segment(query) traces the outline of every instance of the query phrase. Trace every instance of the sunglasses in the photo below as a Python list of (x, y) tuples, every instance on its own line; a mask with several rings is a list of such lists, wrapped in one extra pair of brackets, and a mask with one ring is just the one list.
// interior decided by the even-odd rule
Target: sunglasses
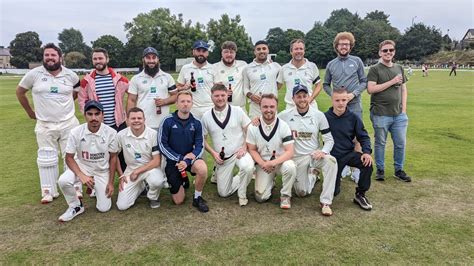
[(390, 52), (394, 52), (396, 50), (392, 48), (393, 49), (382, 49), (381, 51), (384, 53)]

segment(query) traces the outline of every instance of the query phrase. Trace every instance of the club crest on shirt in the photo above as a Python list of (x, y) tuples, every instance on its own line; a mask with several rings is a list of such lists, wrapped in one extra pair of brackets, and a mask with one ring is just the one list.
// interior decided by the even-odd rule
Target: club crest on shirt
[(131, 148), (131, 144), (126, 144), (126, 146), (125, 144), (126, 148)]
[(223, 131), (222, 134), (222, 138), (223, 136), (222, 140), (224, 141), (228, 140), (225, 134), (224, 133)]
[(147, 80), (143, 80), (142, 83), (143, 84), (147, 84)]
[(48, 79), (45, 77), (44, 76), (41, 80), (44, 82), (46, 82)]
[(298, 78), (297, 78), (295, 79), (294, 80), (295, 86), (300, 84), (301, 82), (302, 81)]
[(191, 131), (195, 131), (194, 123), (191, 123), (190, 130)]
[(288, 75), (288, 76), (292, 76), (293, 74), (293, 72), (289, 72)]

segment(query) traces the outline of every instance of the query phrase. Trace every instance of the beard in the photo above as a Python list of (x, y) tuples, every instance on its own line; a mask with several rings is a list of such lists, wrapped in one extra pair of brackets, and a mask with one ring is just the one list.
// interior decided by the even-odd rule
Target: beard
[[(102, 71), (106, 69), (108, 67), (107, 64), (97, 64), (94, 66), (97, 71)], [(101, 66), (103, 67), (100, 67)]]
[(146, 64), (145, 63), (145, 67), (144, 69), (145, 73), (152, 77), (153, 77), (158, 73), (159, 69), (159, 64), (156, 64), (155, 67), (151, 68)]
[(203, 56), (195, 56), (194, 58), (197, 63), (202, 64), (206, 62), (207, 60), (207, 58)]
[(43, 62), (43, 64), (44, 68), (48, 70), (49, 71), (55, 71), (60, 69), (61, 67), (61, 62), (60, 61), (56, 62), (56, 63), (52, 65), (48, 65), (47, 62)]

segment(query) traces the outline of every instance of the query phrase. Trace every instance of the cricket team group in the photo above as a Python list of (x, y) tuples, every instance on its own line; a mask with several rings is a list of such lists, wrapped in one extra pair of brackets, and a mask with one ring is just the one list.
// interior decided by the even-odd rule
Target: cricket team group
[[(354, 37), (350, 32), (339, 32), (332, 44), (337, 55), (327, 66), (324, 81), (320, 76), (317, 65), (305, 58), (305, 44), (303, 39), (294, 39), (290, 45), (291, 61), (282, 66), (267, 57), (271, 48), (266, 41), (257, 41), (254, 46), (255, 59), (249, 64), (236, 58), (238, 48), (232, 40), (221, 44), (221, 60), (214, 64), (208, 62), (209, 44), (201, 40), (194, 42), (192, 47), (193, 61), (181, 68), (176, 83), (172, 76), (160, 69), (160, 55), (154, 47), (148, 47), (143, 50), (143, 71), (128, 79), (108, 66), (109, 58), (107, 51), (101, 48), (94, 49), (92, 56), (93, 70), (81, 79), (71, 70), (62, 65), (62, 52), (54, 43), (43, 46), (43, 65), (29, 71), (21, 80), (16, 90), (17, 98), (29, 117), (36, 120), (35, 130), (38, 147), (37, 161), (41, 187), (41, 204), (51, 203), (62, 192), (69, 208), (58, 218), (62, 222), (70, 221), (85, 210), (82, 202), (84, 186), (88, 195), (96, 198), (96, 209), (101, 212), (108, 212), (112, 207), (115, 179), (119, 178), (117, 208), (122, 211), (132, 207), (140, 195), (146, 195), (151, 208), (160, 208), (159, 194), (163, 188), (169, 189), (174, 204), (184, 204), (187, 188), (194, 186), (192, 205), (201, 212), (209, 212), (209, 207), (202, 194), (208, 175), (216, 186), (219, 197), (228, 197), (237, 192), (239, 206), (247, 205), (251, 194), (256, 202), (267, 202), (278, 188), (281, 209), (291, 209), (291, 196), (304, 197), (312, 193), (316, 183), (322, 178), (322, 189), (319, 199), (321, 213), (327, 217), (333, 214), (331, 207), (334, 198), (341, 192), (341, 178), (350, 175), (355, 184), (354, 202), (364, 210), (370, 211), (372, 206), (366, 195), (370, 187), (373, 168), (371, 141), (363, 123), (361, 97), (365, 89), (370, 95), (370, 118), (374, 127), (375, 180), (385, 180), (385, 145), (389, 132), (393, 141), (394, 177), (406, 183), (412, 180), (404, 170), (407, 124), (407, 80), (402, 67), (394, 62), (395, 43), (388, 39), (379, 44), (379, 62), (371, 67), (366, 76), (361, 58), (349, 54), (356, 43)], [(332, 105), (325, 113), (318, 109), (317, 100), (322, 88), (331, 97)], [(282, 112), (278, 112), (278, 90), (286, 88)], [(75, 99), (86, 121), (81, 126), (75, 115)], [(59, 152), (64, 160), (64, 171), (59, 175)], [(209, 174), (205, 156), (212, 158), (213, 170)], [(277, 176), (281, 176), (281, 187), (275, 188)], [(254, 180), (255, 191), (248, 191), (249, 184)], [(33, 108), (27, 96), (28, 90), (32, 93)], [(175, 105), (176, 111), (170, 112), (170, 105)]]

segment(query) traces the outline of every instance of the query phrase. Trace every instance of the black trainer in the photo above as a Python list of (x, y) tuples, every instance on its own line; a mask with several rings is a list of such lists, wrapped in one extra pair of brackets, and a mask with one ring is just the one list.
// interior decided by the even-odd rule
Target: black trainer
[(376, 174), (376, 176), (375, 180), (380, 181), (384, 181), (385, 179), (385, 177), (384, 170), (381, 170), (377, 169)]
[(208, 206), (207, 205), (205, 200), (200, 196), (198, 198), (194, 198), (193, 201), (192, 206), (196, 207), (200, 212), (208, 212), (209, 210)]
[(402, 170), (397, 170), (395, 173), (394, 177), (395, 177), (402, 181), (407, 182), (411, 182), (411, 177), (406, 174), (407, 173)]
[(363, 209), (369, 211), (372, 209), (372, 206), (369, 201), (366, 197), (365, 194), (361, 193), (356, 193), (355, 195), (355, 199), (354, 197), (353, 202), (357, 204)]

